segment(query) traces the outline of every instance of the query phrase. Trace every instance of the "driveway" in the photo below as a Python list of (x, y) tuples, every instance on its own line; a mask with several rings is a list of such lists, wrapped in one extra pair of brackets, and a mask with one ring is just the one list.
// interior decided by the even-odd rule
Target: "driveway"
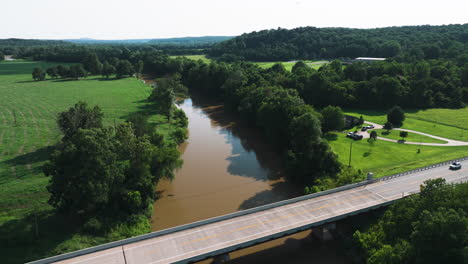
[[(412, 130), (397, 128), (396, 128), (392, 130), (394, 130), (405, 131), (433, 138), (444, 141), (448, 142), (446, 143), (430, 143), (412, 142), (404, 141), (404, 142), (396, 140), (380, 137), (377, 138), (381, 140), (398, 143), (403, 144), (417, 145), (436, 146), (468, 146), (468, 142), (454, 140), (441, 137), (425, 133)], [(368, 124), (374, 125), (375, 129), (383, 129), (382, 125), (366, 121), (364, 122)], [(363, 138), (369, 138), (370, 136), (368, 132), (366, 130), (365, 132), (361, 131), (357, 133), (363, 135)]]

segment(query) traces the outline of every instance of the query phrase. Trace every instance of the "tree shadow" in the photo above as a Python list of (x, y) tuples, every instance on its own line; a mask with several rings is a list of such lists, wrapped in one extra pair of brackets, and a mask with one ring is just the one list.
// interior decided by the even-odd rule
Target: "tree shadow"
[[(10, 220), (4, 223), (0, 231), (0, 254), (2, 254), (2, 259), (3, 263), (23, 263), (55, 255), (62, 252), (57, 252), (57, 247), (63, 242), (71, 238), (77, 230), (70, 219), (65, 219), (61, 216), (56, 214), (51, 211), (39, 211), (36, 216), (33, 212), (22, 218)], [(65, 248), (64, 250), (74, 250)]]
[(275, 180), (285, 176), (281, 158), (275, 149), (270, 144), (266, 143), (264, 138), (259, 130), (250, 126), (246, 123), (241, 121), (237, 115), (227, 112), (224, 107), (219, 101), (196, 94), (191, 94), (192, 106), (199, 109), (210, 118), (211, 126), (219, 128), (219, 133), (224, 135), (227, 144), (231, 145), (231, 155), (226, 159), (230, 162), (227, 169), (230, 174), (252, 178), (263, 181), (270, 180)]
[(388, 131), (383, 131), (382, 130), (381, 135), (388, 135), (391, 133)]
[(17, 156), (9, 160), (5, 161), (4, 162), (12, 166), (25, 165), (33, 163), (41, 162), (47, 160), (50, 154), (53, 150), (55, 146), (47, 146), (38, 149), (32, 152)]
[(338, 139), (338, 135), (334, 133), (326, 133), (324, 136), (324, 138), (328, 141), (336, 141)]
[(281, 181), (275, 183), (271, 185), (273, 189), (269, 190), (265, 190), (257, 193), (255, 195), (241, 203), (238, 210), (243, 210), (253, 208), (264, 205), (277, 202), (288, 199), (300, 196), (302, 195), (302, 192), (298, 186), (294, 185), (289, 182)]
[(29, 80), (27, 81), (18, 81), (15, 83), (29, 83), (42, 82), (42, 81)]
[(363, 157), (367, 157), (371, 155), (372, 153), (369, 151), (363, 153)]

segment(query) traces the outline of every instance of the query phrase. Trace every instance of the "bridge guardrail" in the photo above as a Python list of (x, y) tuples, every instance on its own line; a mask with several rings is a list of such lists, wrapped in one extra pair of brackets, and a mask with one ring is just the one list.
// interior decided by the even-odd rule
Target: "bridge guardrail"
[(329, 194), (355, 188), (376, 182), (383, 181), (399, 177), (421, 171), (450, 164), (455, 161), (459, 161), (468, 160), (468, 156), (462, 158), (444, 162), (412, 170), (383, 177), (378, 179), (368, 180), (342, 186), (332, 189), (316, 193), (301, 196), (294, 198), (257, 207), (236, 212), (187, 224), (150, 233), (130, 238), (112, 242), (93, 247), (80, 250), (31, 262), (28, 263), (32, 264), (44, 264), (63, 260), (108, 249), (117, 247), (144, 240), (197, 227), (199, 226), (206, 225), (236, 217), (258, 212), (277, 207)]
[(461, 161), (468, 160), (468, 156), (466, 156), (461, 158), (447, 161), (427, 166), (419, 168), (404, 172), (394, 174), (377, 179), (370, 180), (369, 182), (373, 183), (376, 182), (383, 181), (403, 176), (430, 169), (443, 166), (449, 165), (454, 162), (457, 161)]

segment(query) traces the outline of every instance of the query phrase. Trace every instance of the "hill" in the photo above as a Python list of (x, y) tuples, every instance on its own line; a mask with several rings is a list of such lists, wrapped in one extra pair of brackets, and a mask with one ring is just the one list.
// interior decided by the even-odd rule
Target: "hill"
[(284, 61), (298, 59), (373, 57), (392, 57), (406, 53), (419, 58), (431, 59), (442, 57), (452, 57), (464, 52), (467, 48), (468, 40), (468, 24), (461, 25), (431, 26), (430, 25), (379, 28), (371, 29), (333, 28), (302, 27), (289, 30), (281, 28), (248, 33), (213, 46), (209, 52), (209, 56), (242, 59), (253, 61)]

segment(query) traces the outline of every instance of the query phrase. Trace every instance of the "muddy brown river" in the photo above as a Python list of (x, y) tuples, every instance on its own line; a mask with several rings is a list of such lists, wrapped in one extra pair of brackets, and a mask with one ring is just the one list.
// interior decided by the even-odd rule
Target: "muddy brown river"
[[(298, 196), (302, 193), (300, 189), (285, 180), (280, 158), (274, 150), (265, 142), (257, 130), (244, 125), (235, 118), (224, 111), (223, 105), (199, 96), (192, 95), (191, 99), (187, 99), (179, 105), (189, 119), (189, 139), (179, 147), (184, 161), (183, 167), (176, 172), (176, 178), (172, 181), (163, 181), (158, 184), (157, 191), (161, 197), (155, 202), (152, 220), (152, 230), (155, 231), (193, 222)], [(304, 232), (272, 241), (246, 249), (237, 251), (230, 254), (233, 263), (309, 263), (312, 257), (315, 263), (344, 263), (341, 257), (336, 257), (333, 248), (315, 247), (311, 245), (312, 241), (309, 237), (309, 232)], [(211, 263), (211, 260), (206, 260), (202, 263)]]

